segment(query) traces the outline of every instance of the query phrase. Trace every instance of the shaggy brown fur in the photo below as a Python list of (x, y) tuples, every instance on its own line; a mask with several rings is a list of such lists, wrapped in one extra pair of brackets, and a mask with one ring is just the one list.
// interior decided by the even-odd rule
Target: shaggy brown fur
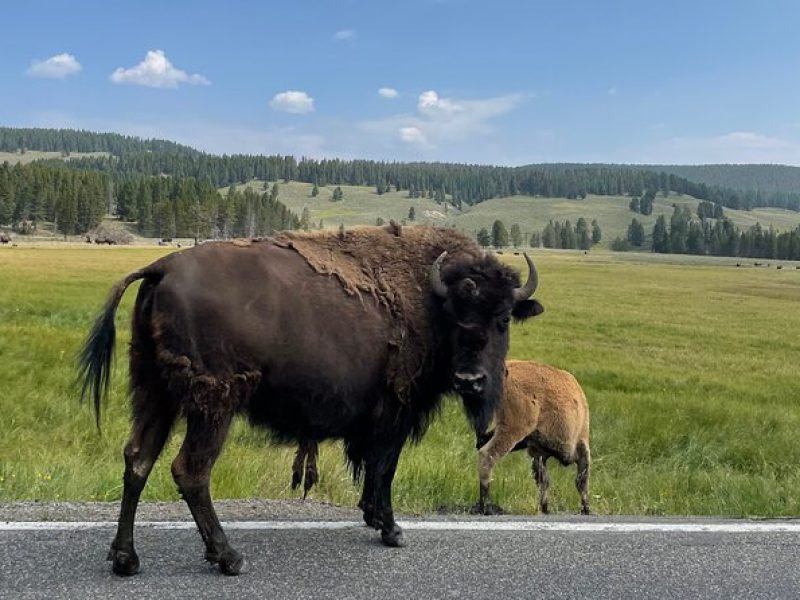
[(447, 261), (479, 260), (481, 256), (472, 241), (462, 234), (447, 229), (447, 235), (442, 235), (443, 230), (429, 227), (401, 227), (392, 223), (381, 229), (363, 227), (345, 230), (342, 236), (323, 232), (283, 232), (273, 240), (276, 245), (293, 249), (305, 259), (311, 268), (318, 273), (335, 277), (348, 294), (356, 296), (364, 303), (364, 295), (370, 296), (390, 311), (394, 319), (392, 337), (389, 342), (393, 349), (387, 370), (387, 380), (401, 399), (407, 397), (413, 381), (422, 368), (432, 345), (427, 321), (428, 281), (427, 273), (413, 266), (428, 263), (433, 247), (439, 252), (448, 251)]
[(589, 408), (584, 392), (574, 377), (570, 373), (541, 363), (511, 360), (506, 362), (507, 374), (503, 399), (495, 414), (495, 429), (480, 440), (479, 461), (480, 499), (474, 510), (483, 514), (499, 512), (499, 507), (492, 505), (489, 499), (489, 486), (493, 467), (501, 458), (513, 450), (526, 448), (533, 461), (532, 470), (540, 492), (540, 510), (547, 514), (549, 479), (545, 465), (548, 457), (554, 457), (565, 466), (577, 463), (576, 487), (581, 496), (582, 514), (589, 514), (588, 483), (591, 458), (589, 444)]

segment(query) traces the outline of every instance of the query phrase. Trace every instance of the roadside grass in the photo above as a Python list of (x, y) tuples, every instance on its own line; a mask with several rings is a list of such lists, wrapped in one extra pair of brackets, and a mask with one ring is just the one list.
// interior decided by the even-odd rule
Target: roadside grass
[[(540, 318), (513, 327), (510, 357), (536, 359), (573, 371), (586, 390), (592, 413), (593, 472), (590, 487), (592, 507), (597, 513), (656, 515), (795, 516), (800, 514), (800, 446), (795, 442), (800, 423), (796, 367), (800, 360), (800, 270), (737, 268), (728, 260), (662, 262), (645, 254), (621, 259), (613, 253), (535, 252), (540, 274), (539, 297), (547, 310)], [(136, 289), (129, 290), (119, 310), (117, 353), (109, 401), (104, 404), (101, 435), (96, 431), (91, 405), (78, 403), (73, 358), (114, 281), (166, 252), (164, 248), (0, 248), (0, 500), (118, 500), (121, 494), (122, 450), (128, 434), (127, 371), (128, 322)], [(477, 497), (476, 455), (472, 436), (457, 400), (450, 397), (422, 443), (404, 450), (394, 485), (395, 509), (410, 512), (467, 510)], [(212, 478), (214, 498), (297, 498), (289, 488), (292, 447), (272, 446), (266, 433), (236, 421)], [(494, 496), (508, 511), (535, 514), (537, 496), (526, 453), (516, 453), (503, 460), (495, 471)], [(340, 443), (324, 443), (320, 460), (321, 481), (310, 497), (353, 506), (360, 495), (344, 464)], [(169, 467), (182, 438), (180, 425), (147, 483), (145, 500), (178, 500)], [(552, 511), (577, 512), (579, 505), (574, 485), (575, 470), (550, 461)], [(521, 267), (520, 257), (507, 257)]]

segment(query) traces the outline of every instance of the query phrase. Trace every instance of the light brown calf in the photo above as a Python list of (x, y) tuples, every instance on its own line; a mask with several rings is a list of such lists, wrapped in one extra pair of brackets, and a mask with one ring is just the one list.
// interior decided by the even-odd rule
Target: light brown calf
[(581, 498), (582, 514), (589, 514), (588, 485), (591, 458), (589, 444), (589, 411), (585, 394), (574, 377), (567, 372), (535, 361), (506, 361), (507, 374), (503, 399), (495, 414), (495, 429), (479, 438), (479, 463), (480, 497), (473, 511), (482, 514), (495, 514), (502, 510), (491, 503), (489, 493), (492, 469), (499, 460), (511, 451), (526, 448), (532, 459), (533, 476), (539, 488), (539, 505), (542, 512), (547, 513), (549, 479), (545, 464), (548, 458), (555, 457), (563, 465), (577, 464), (576, 486)]

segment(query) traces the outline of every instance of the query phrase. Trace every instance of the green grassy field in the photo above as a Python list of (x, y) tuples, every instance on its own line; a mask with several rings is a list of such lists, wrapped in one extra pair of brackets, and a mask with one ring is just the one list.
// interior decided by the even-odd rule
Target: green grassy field
[[(699, 201), (689, 196), (671, 195), (665, 198), (659, 194), (654, 203), (653, 214), (646, 216), (631, 212), (628, 207), (631, 198), (623, 196), (588, 196), (583, 200), (521, 196), (491, 199), (460, 211), (450, 205), (446, 215), (442, 206), (429, 199), (409, 199), (407, 192), (391, 192), (378, 197), (373, 187), (343, 186), (344, 200), (335, 203), (330, 201), (335, 186), (321, 187), (319, 196), (310, 198), (312, 185), (298, 182), (279, 183), (279, 200), (299, 216), (304, 208), (309, 209), (314, 227), (322, 219), (326, 227), (349, 226), (375, 223), (377, 218), (401, 220), (406, 219), (410, 208), (415, 207), (417, 222), (457, 227), (474, 236), (483, 226), (490, 230), (494, 221), (499, 218), (509, 227), (515, 223), (519, 225), (527, 242), (533, 231), (541, 232), (550, 219), (562, 221), (569, 219), (574, 226), (578, 218), (597, 219), (604, 235), (600, 246), (605, 248), (617, 237), (625, 237), (629, 225), (634, 217), (641, 220), (649, 236), (658, 216), (663, 214), (668, 220), (673, 212), (673, 204), (688, 205), (694, 214)], [(750, 211), (725, 209), (726, 214), (739, 228), (747, 228), (759, 221), (763, 227), (773, 226), (780, 230), (788, 230), (800, 225), (800, 213), (772, 208), (763, 208)], [(241, 190), (247, 186), (263, 192), (263, 181), (254, 181), (236, 187)]]
[[(545, 315), (512, 329), (511, 357), (538, 359), (573, 371), (587, 392), (592, 412), (593, 475), (590, 486), (593, 507), (598, 513), (750, 515), (781, 516), (800, 514), (800, 447), (795, 440), (800, 427), (797, 370), (800, 359), (800, 269), (737, 269), (732, 261), (708, 259), (681, 264), (652, 261), (644, 254), (632, 260), (608, 253), (536, 252), (540, 276), (540, 299), (546, 307)], [(0, 500), (117, 500), (121, 495), (122, 449), (127, 437), (126, 346), (133, 293), (126, 295), (117, 318), (119, 334), (111, 397), (104, 410), (101, 436), (96, 432), (91, 406), (79, 404), (74, 387), (74, 355), (112, 284), (124, 274), (162, 255), (165, 249), (73, 247), (0, 249)], [(409, 447), (402, 456), (394, 486), (395, 508), (405, 511), (460, 510), (475, 502), (477, 491), (476, 456), (471, 435), (456, 398), (446, 400), (441, 415), (419, 446)], [(212, 492), (215, 498), (294, 498), (289, 486), (292, 449), (271, 446), (264, 434), (237, 422), (214, 472)], [(516, 513), (536, 513), (536, 495), (525, 454), (518, 453), (503, 460), (496, 471), (494, 489), (498, 501)], [(359, 494), (346, 471), (338, 443), (325, 443), (320, 461), (321, 481), (311, 497), (354, 506)], [(178, 499), (168, 467), (181, 439), (180, 427), (148, 482), (145, 499)], [(573, 486), (574, 472), (551, 463), (552, 510), (577, 512), (579, 502)]]

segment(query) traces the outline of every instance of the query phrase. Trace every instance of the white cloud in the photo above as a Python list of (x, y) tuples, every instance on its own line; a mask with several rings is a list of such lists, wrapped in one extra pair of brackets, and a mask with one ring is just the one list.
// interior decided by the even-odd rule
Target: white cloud
[(28, 76), (39, 78), (63, 79), (71, 75), (79, 73), (82, 69), (82, 66), (73, 55), (66, 53), (62, 53), (53, 56), (43, 61), (37, 60), (32, 61), (30, 66), (26, 72)]
[(314, 100), (306, 92), (290, 90), (276, 94), (270, 102), (270, 106), (274, 109), (280, 111), (295, 114), (305, 114), (314, 111)]
[(110, 77), (111, 81), (118, 84), (129, 84), (160, 88), (177, 88), (179, 84), (210, 85), (209, 79), (199, 74), (188, 75), (185, 71), (178, 69), (171, 63), (162, 50), (152, 50), (147, 52), (145, 59), (137, 65), (127, 69), (117, 68)]
[(334, 39), (337, 41), (350, 41), (355, 40), (357, 35), (355, 30), (343, 30), (337, 31), (334, 35)]
[[(434, 90), (426, 90), (419, 95), (414, 114), (398, 114), (386, 118), (356, 123), (356, 131), (363, 147), (377, 147), (385, 155), (395, 154), (412, 158), (420, 151), (441, 160), (445, 157), (464, 156), (464, 151), (473, 141), (482, 140), (482, 149), (488, 148), (487, 144), (496, 132), (492, 121), (516, 108), (527, 96), (517, 94), (479, 99), (461, 99), (442, 96)], [(407, 150), (417, 151), (412, 155), (408, 155)]]
[(783, 139), (749, 131), (734, 131), (726, 134), (707, 136), (673, 137), (655, 144), (645, 150), (639, 158), (639, 162), (650, 162), (676, 164), (729, 163), (737, 164), (756, 163), (771, 163), (796, 164), (800, 163), (800, 146), (796, 143)]
[(428, 142), (424, 132), (420, 128), (413, 126), (409, 127), (401, 127), (399, 131), (402, 141), (413, 144), (427, 144)]
[(417, 107), (419, 112), (433, 118), (443, 117), (449, 118), (465, 110), (463, 106), (452, 100), (445, 98), (440, 98), (437, 92), (433, 90), (429, 90), (421, 93), (418, 99), (418, 103)]
[(399, 94), (397, 90), (393, 88), (389, 87), (383, 87), (378, 90), (378, 94), (382, 97), (388, 99), (393, 99), (397, 98)]

